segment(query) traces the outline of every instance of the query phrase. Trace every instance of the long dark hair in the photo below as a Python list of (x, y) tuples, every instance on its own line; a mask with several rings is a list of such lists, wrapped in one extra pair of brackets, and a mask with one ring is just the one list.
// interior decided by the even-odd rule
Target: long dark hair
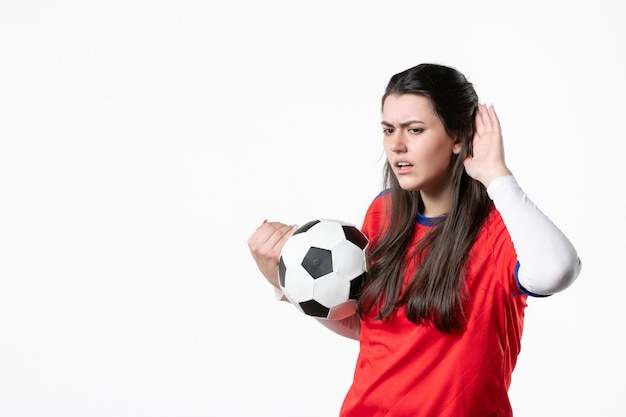
[(482, 184), (468, 176), (464, 169), (463, 161), (467, 155), (471, 155), (478, 98), (473, 86), (464, 75), (452, 68), (434, 64), (421, 64), (392, 76), (382, 98), (382, 104), (389, 95), (415, 94), (428, 98), (443, 124), (447, 134), (460, 140), (462, 144), (460, 153), (452, 156), (450, 171), (452, 194), (449, 211), (414, 249), (411, 255), (421, 259), (419, 267), (406, 288), (402, 291), (406, 268), (406, 258), (415, 230), (418, 213), (423, 212), (424, 204), (419, 191), (406, 191), (401, 188), (388, 162), (384, 169), (384, 183), (390, 194), (390, 217), (368, 254), (369, 272), (360, 297), (358, 307), (359, 314), (363, 315), (376, 307), (378, 320), (389, 318), (399, 306), (406, 305), (406, 314), (409, 320), (417, 324), (431, 325), (443, 332), (451, 332), (463, 328), (465, 323), (464, 307), (468, 299), (464, 288), (465, 266), (469, 252), (491, 207), (491, 202)]

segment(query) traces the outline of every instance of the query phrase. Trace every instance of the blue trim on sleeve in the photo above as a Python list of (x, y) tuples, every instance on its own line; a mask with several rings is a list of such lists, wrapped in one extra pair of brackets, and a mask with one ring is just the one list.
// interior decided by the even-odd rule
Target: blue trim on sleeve
[(514, 275), (515, 273), (515, 279), (518, 287), (521, 292), (522, 293), (529, 296), (539, 298), (543, 298), (551, 296), (549, 295), (542, 295), (533, 293), (527, 290), (520, 284), (518, 276), (518, 273), (520, 266), (519, 260), (516, 265)]

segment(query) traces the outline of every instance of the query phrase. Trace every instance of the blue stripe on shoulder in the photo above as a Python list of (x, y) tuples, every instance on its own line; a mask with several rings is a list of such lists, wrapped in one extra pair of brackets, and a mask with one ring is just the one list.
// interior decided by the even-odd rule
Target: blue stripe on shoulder
[(391, 190), (388, 188), (383, 190), (373, 199), (375, 200), (380, 197), (389, 193), (390, 193)]
[(532, 297), (541, 298), (549, 297), (551, 295), (542, 295), (533, 293), (527, 290), (520, 284), (518, 276), (518, 272), (520, 267), (520, 265), (519, 261), (518, 261), (515, 268), (515, 279), (520, 292), (524, 294)]

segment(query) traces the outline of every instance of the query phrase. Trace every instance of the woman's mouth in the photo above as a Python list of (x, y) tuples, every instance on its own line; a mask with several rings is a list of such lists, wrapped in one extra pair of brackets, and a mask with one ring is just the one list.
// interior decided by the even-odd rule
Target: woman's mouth
[(399, 161), (394, 164), (395, 168), (395, 170), (398, 174), (402, 174), (407, 173), (411, 171), (413, 167), (413, 165), (408, 162), (404, 161)]

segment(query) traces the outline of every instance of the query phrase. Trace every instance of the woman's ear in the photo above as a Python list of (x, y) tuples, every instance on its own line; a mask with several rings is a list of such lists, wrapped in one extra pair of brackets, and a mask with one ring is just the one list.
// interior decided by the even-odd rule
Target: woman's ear
[(455, 136), (454, 141), (453, 148), (452, 151), (454, 152), (452, 153), (457, 155), (460, 154), (462, 147), (462, 143), (461, 139), (457, 136)]

